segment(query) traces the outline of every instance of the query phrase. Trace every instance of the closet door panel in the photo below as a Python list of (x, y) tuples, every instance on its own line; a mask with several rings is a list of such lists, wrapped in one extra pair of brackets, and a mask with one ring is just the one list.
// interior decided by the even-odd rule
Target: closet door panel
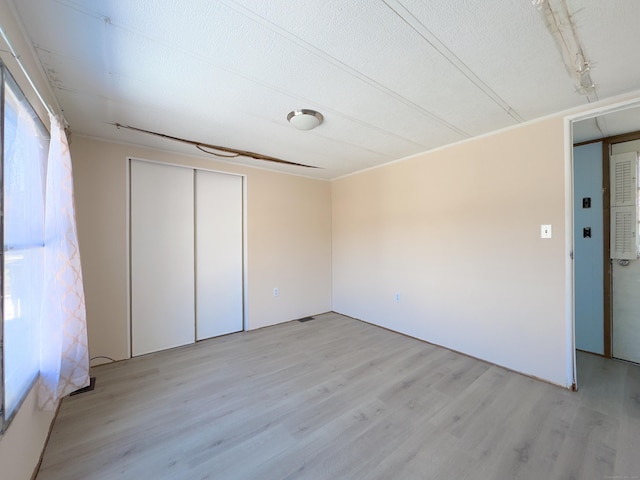
[(194, 304), (195, 289), (194, 279), (194, 185), (192, 169), (183, 168), (131, 160), (131, 306), (132, 328), (132, 355), (136, 356), (194, 342), (195, 317)]
[(196, 335), (198, 340), (243, 330), (243, 219), (242, 177), (197, 170), (196, 175)]

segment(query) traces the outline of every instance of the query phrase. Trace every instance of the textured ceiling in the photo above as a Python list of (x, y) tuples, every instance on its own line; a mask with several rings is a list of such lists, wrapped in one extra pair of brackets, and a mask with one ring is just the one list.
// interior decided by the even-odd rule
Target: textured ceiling
[[(321, 168), (309, 169), (238, 157), (234, 162), (320, 178), (330, 179), (589, 102), (586, 96), (579, 94), (540, 10), (529, 0), (347, 0), (101, 0), (14, 0), (14, 4), (73, 133), (202, 155), (195, 147), (112, 126), (117, 122), (173, 136), (259, 153)], [(640, 74), (636, 51), (640, 41), (640, 3), (636, 0), (549, 0), (566, 6), (587, 59), (592, 64), (591, 77), (596, 85), (594, 97), (600, 99), (638, 89)], [(316, 109), (324, 115), (324, 123), (312, 131), (297, 131), (285, 120), (291, 109)]]

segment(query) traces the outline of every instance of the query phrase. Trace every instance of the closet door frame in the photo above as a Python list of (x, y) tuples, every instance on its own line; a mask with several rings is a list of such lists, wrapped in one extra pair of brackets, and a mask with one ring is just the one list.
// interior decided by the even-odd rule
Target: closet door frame
[(126, 194), (126, 226), (125, 230), (126, 238), (126, 269), (127, 273), (126, 280), (127, 318), (127, 354), (128, 358), (132, 358), (133, 347), (132, 342), (132, 297), (131, 258), (131, 165), (132, 161), (138, 161), (170, 166), (185, 168), (191, 170), (200, 170), (227, 175), (233, 175), (242, 178), (242, 297), (243, 301), (242, 324), (242, 331), (247, 331), (248, 307), (248, 284), (247, 235), (247, 175), (206, 168), (185, 164), (145, 159), (145, 158), (129, 156), (125, 161), (126, 180), (125, 184)]

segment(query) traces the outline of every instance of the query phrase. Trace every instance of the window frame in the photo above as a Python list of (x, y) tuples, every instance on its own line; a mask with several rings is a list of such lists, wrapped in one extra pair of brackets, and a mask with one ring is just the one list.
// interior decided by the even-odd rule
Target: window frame
[[(7, 255), (5, 242), (6, 238), (5, 218), (5, 191), (6, 183), (5, 166), (6, 162), (5, 133), (6, 128), (5, 121), (6, 107), (8, 99), (6, 89), (11, 88), (12, 94), (16, 95), (20, 107), (26, 107), (29, 114), (37, 124), (37, 130), (46, 135), (39, 137), (39, 141), (45, 140), (48, 149), (49, 131), (46, 125), (42, 120), (18, 83), (13, 76), (4, 62), (0, 59), (0, 238), (4, 247), (0, 251), (0, 388), (0, 437), (4, 434), (21, 408), (25, 400), (34, 387), (40, 374), (39, 370), (25, 383), (25, 387), (20, 391), (19, 398), (12, 406), (11, 412), (7, 415), (6, 394), (6, 367), (5, 352), (6, 326), (5, 291), (6, 287), (5, 278)], [(20, 250), (28, 250), (38, 248), (44, 249), (44, 235), (41, 243), (20, 245)], [(45, 159), (42, 174), (43, 188), (46, 181), (46, 157)], [(43, 219), (45, 205), (43, 192)], [(20, 116), (20, 110), (15, 113)], [(33, 342), (39, 342), (39, 337)]]

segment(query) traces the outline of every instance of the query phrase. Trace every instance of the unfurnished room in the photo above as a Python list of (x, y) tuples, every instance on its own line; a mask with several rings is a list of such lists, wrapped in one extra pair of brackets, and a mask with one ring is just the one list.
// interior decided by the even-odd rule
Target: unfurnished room
[(1, 199), (2, 273), (0, 277), (0, 479), (5, 480), (101, 480), (146, 478), (180, 480), (640, 479), (640, 61), (640, 3), (635, 0), (325, 0), (0, 0)]

